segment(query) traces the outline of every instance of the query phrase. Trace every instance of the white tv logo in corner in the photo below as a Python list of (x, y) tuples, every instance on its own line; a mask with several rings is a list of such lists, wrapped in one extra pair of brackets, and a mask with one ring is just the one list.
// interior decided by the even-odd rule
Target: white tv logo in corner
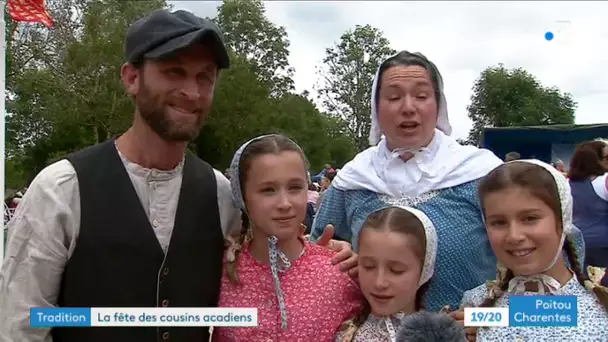
[(572, 22), (565, 20), (560, 20), (555, 22), (554, 27), (555, 25), (554, 39), (557, 44), (566, 46), (570, 44), (571, 40), (572, 32)]

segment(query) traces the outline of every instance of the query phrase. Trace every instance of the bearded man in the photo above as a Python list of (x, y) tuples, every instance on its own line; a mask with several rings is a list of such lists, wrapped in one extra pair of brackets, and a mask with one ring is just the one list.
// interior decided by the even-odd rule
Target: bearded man
[[(227, 178), (188, 150), (187, 146), (198, 134), (210, 111), (215, 87), (220, 71), (229, 67), (229, 57), (219, 28), (212, 22), (184, 11), (157, 10), (133, 23), (126, 34), (126, 62), (121, 69), (121, 79), (129, 96), (135, 101), (135, 111), (131, 127), (119, 137), (74, 153), (42, 170), (32, 182), (10, 225), (5, 259), (0, 276), (0, 341), (108, 342), (209, 341), (208, 327), (174, 327), (30, 328), (30, 307), (217, 307), (223, 263), (224, 238), (241, 225), (239, 211), (232, 205), (230, 184)], [(332, 243), (334, 250), (341, 250), (339, 260), (352, 259), (352, 249)]]

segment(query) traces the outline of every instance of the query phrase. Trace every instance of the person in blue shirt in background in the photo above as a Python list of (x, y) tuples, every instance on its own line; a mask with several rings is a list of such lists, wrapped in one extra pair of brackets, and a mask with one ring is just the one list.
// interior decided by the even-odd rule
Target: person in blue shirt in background
[(331, 170), (333, 170), (331, 164), (325, 164), (324, 169), (317, 174), (318, 175), (312, 176), (312, 178), (311, 179), (313, 183), (320, 183), (323, 177)]

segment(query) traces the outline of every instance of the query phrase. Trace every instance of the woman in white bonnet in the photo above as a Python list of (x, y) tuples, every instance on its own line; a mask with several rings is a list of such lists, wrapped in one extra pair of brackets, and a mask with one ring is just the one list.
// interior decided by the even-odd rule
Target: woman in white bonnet
[[(451, 135), (442, 78), (434, 64), (421, 54), (403, 51), (381, 63), (373, 85), (370, 142), (371, 147), (360, 153), (342, 168), (327, 191), (313, 225), (311, 238), (317, 238), (328, 223), (334, 226), (338, 237), (352, 241), (355, 251), (357, 237), (365, 218), (372, 212), (381, 208), (395, 205), (410, 206), (423, 211), (435, 225), (439, 241), (435, 274), (423, 301), (426, 308), (435, 311), (448, 304), (453, 308), (457, 308), (464, 292), (495, 276), (496, 260), (489, 245), (482, 219), (477, 190), (478, 180), (503, 162), (491, 152), (472, 146), (462, 146)], [(580, 231), (575, 231), (578, 248), (582, 245)]]

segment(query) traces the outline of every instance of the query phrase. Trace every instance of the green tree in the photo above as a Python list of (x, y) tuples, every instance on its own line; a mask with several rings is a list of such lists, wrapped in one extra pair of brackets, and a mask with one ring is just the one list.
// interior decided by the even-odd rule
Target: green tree
[[(11, 77), (7, 82), (7, 108), (10, 115), (7, 121), (7, 187), (18, 188), (24, 185), (45, 166), (71, 152), (122, 133), (131, 123), (134, 107), (126, 95), (119, 78), (119, 70), (124, 60), (123, 46), (126, 29), (133, 21), (157, 8), (167, 7), (163, 0), (133, 2), (116, 0), (53, 0), (48, 2), (56, 27), (50, 31), (39, 25), (27, 25), (8, 22), (9, 37), (8, 72)], [(260, 2), (237, 2), (231, 0), (224, 2), (224, 24), (229, 36), (248, 37), (245, 43), (231, 44), (231, 68), (221, 72), (215, 94), (213, 108), (199, 137), (191, 144), (191, 148), (216, 168), (222, 169), (228, 166), (234, 152), (241, 143), (259, 134), (274, 132), (284, 133), (296, 140), (304, 148), (313, 169), (320, 169), (326, 162), (343, 163), (353, 157), (356, 149), (346, 130), (343, 120), (320, 113), (306, 93), (298, 95), (290, 92), (292, 82), (289, 75), (274, 71), (278, 69), (286, 73), (290, 70), (287, 60), (288, 41), (284, 30), (273, 25), (265, 16)], [(250, 14), (254, 11), (240, 5), (258, 9), (258, 16), (254, 21)], [(230, 16), (229, 13), (248, 14)]]
[(371, 124), (370, 116), (371, 110), (370, 102), (373, 80), (378, 67), (383, 61), (395, 52), (389, 45), (389, 41), (384, 37), (381, 31), (368, 25), (363, 26), (357, 25), (354, 30), (350, 30), (341, 35), (340, 42), (326, 50), (326, 56), (323, 60), (323, 65), (319, 68), (320, 80), (318, 91), (323, 104), (330, 115), (337, 116), (348, 122), (349, 134), (353, 139), (359, 151), (366, 149), (369, 145), (368, 136)]
[(357, 151), (353, 141), (348, 134), (344, 134), (347, 126), (343, 120), (321, 113), (310, 99), (304, 94), (297, 95), (288, 93), (275, 103), (275, 108), (272, 115), (266, 117), (267, 122), (261, 125), (271, 131), (280, 132), (292, 138), (301, 146), (307, 157), (312, 170), (321, 170), (326, 163), (334, 165), (342, 165), (354, 157)]
[(320, 113), (306, 91), (302, 94), (294, 94), (288, 59), (289, 42), (284, 29), (275, 25), (265, 16), (263, 2), (255, 0), (225, 0), (218, 9), (218, 17), (214, 19), (222, 29), (230, 49), (232, 64), (230, 69), (222, 71), (215, 94), (212, 111), (193, 147), (201, 157), (218, 169), (223, 169), (229, 166), (233, 154), (240, 145), (255, 136), (268, 133), (283, 133), (297, 141), (303, 148), (313, 169), (320, 169), (322, 165), (335, 159), (340, 160), (353, 157), (353, 144), (342, 136), (335, 137), (329, 133), (335, 125), (336, 120), (329, 121), (326, 115)]
[[(326, 148), (329, 152), (330, 158), (323, 164), (328, 163), (336, 167), (341, 168), (356, 155), (358, 151), (355, 142), (349, 134), (348, 123), (341, 118), (324, 114), (323, 116), (326, 135)], [(314, 170), (321, 170), (321, 164), (320, 166)]]
[(21, 189), (27, 185), (27, 175), (25, 175), (23, 170), (21, 161), (20, 156), (11, 156), (5, 155), (5, 194), (7, 189)]
[(222, 30), (227, 44), (238, 55), (246, 58), (259, 78), (270, 90), (272, 96), (280, 96), (294, 89), (293, 80), (294, 69), (289, 66), (289, 42), (285, 28), (275, 25), (265, 15), (265, 8), (262, 0), (225, 0), (218, 8), (218, 15), (215, 20)]
[(477, 146), (484, 127), (502, 127), (565, 124), (574, 124), (576, 104), (570, 93), (563, 93), (556, 87), (545, 87), (532, 75), (521, 68), (513, 69), (506, 69), (503, 64), (486, 68), (475, 82), (471, 103), (467, 108), (469, 118), (473, 121), (473, 127), (469, 133), (468, 141)]
[(229, 166), (233, 154), (242, 143), (258, 135), (270, 133), (282, 133), (297, 141), (306, 154), (313, 170), (321, 169), (324, 163), (335, 161), (345, 162), (354, 156), (356, 150), (352, 142), (339, 124), (339, 119), (322, 114), (305, 94), (300, 95), (288, 93), (278, 98), (272, 98), (268, 87), (260, 81), (245, 57), (233, 55), (231, 68), (222, 72), (214, 97), (213, 109), (200, 134), (193, 144), (198, 155), (218, 169), (223, 169)]
[(19, 163), (28, 181), (48, 163), (82, 147), (104, 140), (123, 131), (132, 119), (133, 105), (126, 95), (118, 76), (121, 65), (124, 61), (123, 47), (126, 30), (133, 21), (155, 9), (167, 6), (164, 0), (130, 2), (117, 0), (55, 0), (46, 2), (56, 25), (51, 31), (39, 25), (8, 23), (7, 94), (7, 143), (9, 154), (21, 156)]
[(47, 2), (55, 23), (54, 31), (37, 24), (13, 22), (7, 15), (7, 58), (6, 107), (8, 115), (6, 119), (7, 164), (13, 165), (7, 171), (7, 187), (20, 187), (24, 184), (14, 184), (13, 182), (28, 182), (45, 165), (50, 153), (49, 146), (58, 141), (66, 141), (71, 134), (65, 134), (59, 139), (60, 135), (56, 133), (60, 120), (60, 105), (65, 99), (56, 80), (54, 71), (58, 68), (68, 41), (81, 29), (71, 18), (78, 15), (85, 5), (83, 1), (71, 0), (66, 2), (51, 1)]
[(201, 133), (193, 144), (198, 155), (216, 168), (225, 168), (229, 166), (232, 155), (240, 145), (252, 137), (264, 133), (261, 122), (272, 112), (272, 104), (269, 99), (270, 91), (268, 87), (258, 79), (258, 75), (254, 72), (245, 57), (239, 56), (231, 52), (231, 67), (220, 74), (214, 97), (212, 110), (203, 127)]

